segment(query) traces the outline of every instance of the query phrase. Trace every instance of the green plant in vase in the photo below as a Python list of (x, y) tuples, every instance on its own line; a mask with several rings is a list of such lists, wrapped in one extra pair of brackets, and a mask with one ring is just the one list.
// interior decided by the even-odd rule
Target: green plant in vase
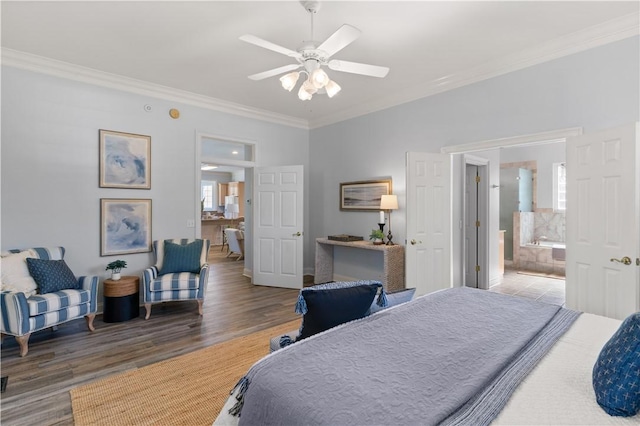
[(374, 245), (379, 245), (383, 244), (384, 236), (383, 232), (379, 229), (375, 229), (371, 231), (371, 233), (368, 239), (372, 240)]
[(121, 260), (117, 260), (110, 263), (106, 266), (105, 270), (110, 270), (111, 272), (111, 279), (115, 281), (119, 280), (121, 277), (120, 273), (122, 269), (127, 267), (126, 261)]

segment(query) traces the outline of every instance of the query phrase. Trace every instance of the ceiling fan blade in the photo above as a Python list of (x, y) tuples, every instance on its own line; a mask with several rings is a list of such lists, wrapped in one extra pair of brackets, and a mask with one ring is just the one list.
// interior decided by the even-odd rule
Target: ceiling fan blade
[(295, 58), (301, 58), (300, 53), (294, 51), (284, 47), (275, 44), (255, 36), (246, 34), (238, 38), (243, 41), (264, 48)]
[(249, 78), (256, 81), (264, 79), (280, 74), (300, 68), (303, 65), (299, 64), (291, 64), (281, 67), (277, 68), (263, 72), (251, 75), (247, 78)]
[(348, 24), (344, 24), (316, 49), (326, 52), (330, 56), (338, 52), (358, 38), (362, 34), (360, 30)]
[(389, 68), (380, 66), (358, 63), (346, 61), (338, 60), (330, 60), (327, 65), (332, 70), (344, 72), (364, 75), (381, 78), (385, 77), (389, 73)]

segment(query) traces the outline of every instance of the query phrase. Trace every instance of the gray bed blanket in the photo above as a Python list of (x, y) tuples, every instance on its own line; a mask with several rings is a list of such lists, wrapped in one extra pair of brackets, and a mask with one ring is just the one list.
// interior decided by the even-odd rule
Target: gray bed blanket
[[(571, 317), (558, 306), (467, 288), (457, 288), (441, 291), (383, 311), (369, 317), (343, 325), (311, 337), (267, 356), (253, 366), (242, 381), (236, 408), (240, 425), (401, 425), (434, 425), (442, 422), (468, 424), (472, 412), (479, 406), (487, 407), (485, 391), (504, 380), (505, 371), (525, 375), (518, 368), (524, 353), (546, 351), (538, 342), (546, 335), (545, 330), (560, 322), (556, 317)], [(498, 412), (488, 415), (481, 423), (485, 424)], [(486, 412), (475, 418), (486, 417)]]

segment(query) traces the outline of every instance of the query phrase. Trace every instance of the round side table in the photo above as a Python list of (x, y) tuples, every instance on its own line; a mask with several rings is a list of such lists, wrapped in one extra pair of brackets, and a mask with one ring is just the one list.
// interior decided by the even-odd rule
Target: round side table
[(107, 323), (126, 321), (135, 318), (139, 316), (139, 277), (135, 276), (122, 276), (121, 279), (116, 281), (109, 279), (104, 280), (104, 292), (103, 321)]

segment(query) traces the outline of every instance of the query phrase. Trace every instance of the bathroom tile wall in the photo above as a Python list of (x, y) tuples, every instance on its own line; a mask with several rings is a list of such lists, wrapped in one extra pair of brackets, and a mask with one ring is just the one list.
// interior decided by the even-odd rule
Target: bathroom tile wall
[(551, 209), (538, 209), (534, 214), (534, 240), (544, 240), (560, 242), (565, 242), (565, 213), (555, 212)]

